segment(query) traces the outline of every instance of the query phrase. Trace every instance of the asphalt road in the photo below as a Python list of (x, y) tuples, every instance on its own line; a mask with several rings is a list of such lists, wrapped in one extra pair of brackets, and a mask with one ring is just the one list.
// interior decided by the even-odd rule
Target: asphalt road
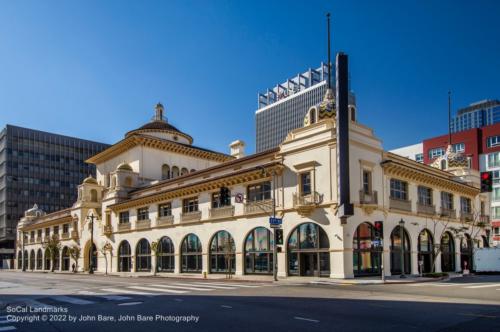
[[(474, 276), (442, 282), (396, 285), (356, 285), (352, 286), (317, 284), (280, 282), (276, 283), (168, 278), (125, 278), (100, 276), (14, 272), (0, 271), (0, 331), (135, 331), (144, 329), (148, 331), (269, 331), (385, 331), (389, 330), (412, 331), (500, 331), (500, 276)], [(17, 312), (26, 308), (27, 312)]]

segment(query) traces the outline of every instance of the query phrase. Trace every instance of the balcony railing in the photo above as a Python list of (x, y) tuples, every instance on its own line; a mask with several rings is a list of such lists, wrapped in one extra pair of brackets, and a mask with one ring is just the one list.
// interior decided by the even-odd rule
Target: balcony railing
[(234, 206), (222, 206), (224, 207), (214, 208), (210, 209), (209, 212), (210, 218), (219, 218), (230, 217), (234, 216)]
[(103, 228), (103, 234), (106, 236), (108, 236), (112, 234), (112, 226), (110, 225), (104, 225)]
[(294, 207), (300, 206), (311, 205), (317, 205), (321, 203), (322, 201), (322, 195), (316, 192), (311, 192), (313, 193), (306, 195), (301, 194), (303, 193), (294, 193), (293, 196), (293, 201)]
[(71, 237), (73, 240), (77, 240), (79, 238), (78, 231), (74, 230), (72, 231), (71, 232)]
[(474, 217), (472, 213), (468, 212), (461, 211), (460, 214), (460, 220), (463, 222), (470, 222), (474, 221)]
[(61, 236), (62, 239), (69, 239), (70, 235), (69, 237), (69, 232), (65, 232), (67, 233), (62, 233)]
[(136, 223), (135, 228), (138, 229), (144, 229), (151, 228), (151, 220), (149, 219), (144, 219), (142, 220), (137, 220)]
[(169, 215), (167, 216), (162, 216), (157, 218), (157, 226), (159, 226), (170, 225), (174, 223), (174, 217), (173, 215)]
[(436, 210), (434, 205), (424, 204), (417, 202), (417, 213), (419, 213), (427, 215), (434, 215), (436, 214)]
[(61, 239), (60, 238), (59, 234), (54, 234), (52, 235), (53, 239), (57, 240)]
[(181, 213), (181, 222), (193, 222), (201, 220), (201, 211), (194, 211), (192, 212)]
[(490, 216), (488, 215), (480, 215), (480, 222), (484, 224), (490, 224)]
[(130, 222), (127, 222), (123, 223), (119, 223), (118, 226), (118, 231), (127, 231), (131, 229), (131, 225)]
[(378, 203), (378, 198), (377, 191), (365, 192), (364, 190), (360, 190), (359, 193), (360, 200), (360, 204), (375, 205), (379, 204)]
[(35, 243), (35, 238), (30, 238), (29, 241), (30, 245), (32, 243)]
[(245, 215), (246, 214), (256, 213), (260, 213), (264, 212), (267, 213), (271, 213), (273, 208), (272, 206), (273, 204), (272, 198), (267, 200), (255, 201), (245, 203), (244, 208)]
[(443, 208), (443, 206), (440, 210), (440, 215), (441, 217), (456, 218), (456, 213), (455, 209), (451, 209)]
[(392, 198), (390, 198), (389, 205), (390, 209), (394, 209), (404, 211), (411, 212), (411, 200), (404, 200)]

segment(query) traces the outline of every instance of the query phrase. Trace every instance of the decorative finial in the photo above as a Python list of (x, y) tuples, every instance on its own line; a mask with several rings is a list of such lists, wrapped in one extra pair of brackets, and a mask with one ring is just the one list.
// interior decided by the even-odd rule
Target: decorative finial
[(159, 102), (158, 102), (155, 107), (155, 116), (154, 120), (157, 121), (163, 121), (164, 118), (163, 117), (164, 108), (162, 104)]

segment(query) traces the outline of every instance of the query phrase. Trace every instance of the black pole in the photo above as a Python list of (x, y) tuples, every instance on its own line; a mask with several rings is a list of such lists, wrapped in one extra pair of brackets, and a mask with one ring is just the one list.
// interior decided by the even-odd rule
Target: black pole
[(89, 274), (93, 274), (94, 273), (93, 258), (93, 228), (94, 216), (93, 213), (90, 217), (90, 227), (91, 235), (90, 254), (90, 259), (89, 270)]
[(451, 91), (448, 91), (448, 117), (449, 137), (449, 143), (450, 147), (452, 145), (451, 128)]
[(22, 271), (24, 272), (26, 271), (25, 260), (25, 235), (24, 231), (21, 231), (22, 239), (22, 256), (21, 254), (22, 260)]
[(327, 88), (330, 89), (331, 89), (331, 67), (332, 69), (331, 62), (331, 48), (330, 41), (331, 43), (330, 32), (330, 13), (327, 13), (327, 40), (328, 62), (328, 75)]

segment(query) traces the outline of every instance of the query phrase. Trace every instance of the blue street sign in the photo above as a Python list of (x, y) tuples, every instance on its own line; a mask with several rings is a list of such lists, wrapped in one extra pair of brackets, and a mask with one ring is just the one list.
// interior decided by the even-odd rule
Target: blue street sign
[(282, 220), (281, 218), (277, 218), (271, 217), (269, 219), (270, 225), (280, 225), (282, 224)]

